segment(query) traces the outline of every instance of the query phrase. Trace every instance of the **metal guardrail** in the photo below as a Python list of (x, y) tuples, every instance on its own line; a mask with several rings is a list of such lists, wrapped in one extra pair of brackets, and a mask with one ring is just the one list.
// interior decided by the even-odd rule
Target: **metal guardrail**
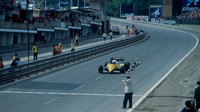
[(63, 54), (56, 56), (49, 57), (45, 59), (37, 61), (19, 65), (15, 67), (12, 67), (0, 70), (0, 85), (19, 79), (23, 77), (29, 76), (32, 74), (47, 70), (52, 68), (57, 67), (64, 64), (76, 61), (78, 61), (81, 59), (82, 59), (102, 53), (110, 51), (114, 49), (121, 48), (143, 39), (146, 35), (146, 33), (142, 33), (135, 37), (125, 39), (121, 40), (114, 41), (109, 43), (107, 43), (89, 48), (86, 48), (82, 50), (71, 52), (72, 53)]

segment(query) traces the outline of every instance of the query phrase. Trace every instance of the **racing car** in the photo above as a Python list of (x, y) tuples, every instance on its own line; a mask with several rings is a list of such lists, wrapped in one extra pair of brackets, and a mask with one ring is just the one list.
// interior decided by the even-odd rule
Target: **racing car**
[(124, 62), (124, 58), (120, 57), (112, 57), (110, 60), (110, 62), (105, 62), (104, 66), (102, 65), (100, 65), (98, 70), (100, 74), (101, 73), (110, 73), (117, 72), (124, 73), (129, 70), (130, 66), (130, 63), (128, 62)]

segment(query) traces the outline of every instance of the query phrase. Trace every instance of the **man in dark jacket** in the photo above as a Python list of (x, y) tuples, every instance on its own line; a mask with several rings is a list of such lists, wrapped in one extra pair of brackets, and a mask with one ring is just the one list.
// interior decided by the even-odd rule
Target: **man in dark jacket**
[(183, 108), (181, 112), (197, 112), (197, 111), (194, 106), (194, 101), (190, 100), (187, 100), (185, 103), (185, 107)]
[(194, 99), (196, 103), (196, 109), (198, 110), (200, 107), (200, 80), (199, 80), (196, 82), (197, 86), (195, 88), (194, 95)]

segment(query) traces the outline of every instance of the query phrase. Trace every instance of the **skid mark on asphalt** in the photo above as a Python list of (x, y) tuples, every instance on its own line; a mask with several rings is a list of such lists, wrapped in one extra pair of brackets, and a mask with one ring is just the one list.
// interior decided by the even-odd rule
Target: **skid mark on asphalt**
[(98, 80), (104, 77), (105, 76), (100, 76), (95, 79), (96, 80)]
[[(122, 97), (125, 95), (123, 94), (103, 94), (89, 93), (69, 93), (59, 92), (61, 93), (57, 92), (37, 92), (25, 91), (27, 92), (23, 91), (0, 91), (0, 94), (23, 94), (38, 95), (64, 95), (62, 96), (66, 95), (65, 96), (69, 95), (74, 96), (103, 96), (118, 97)], [(143, 95), (133, 95), (133, 97), (140, 97)], [(57, 97), (56, 101), (58, 99)]]
[(44, 103), (46, 105), (51, 103), (61, 98), (59, 97), (57, 97)]
[(77, 90), (85, 86), (86, 85), (82, 85), (78, 87), (73, 90)]

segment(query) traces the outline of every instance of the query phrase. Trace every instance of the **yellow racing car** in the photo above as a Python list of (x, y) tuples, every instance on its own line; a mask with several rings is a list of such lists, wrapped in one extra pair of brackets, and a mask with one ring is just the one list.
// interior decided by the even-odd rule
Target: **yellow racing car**
[(112, 73), (116, 72), (125, 73), (130, 67), (130, 63), (128, 62), (124, 62), (124, 58), (120, 57), (114, 57), (110, 59), (110, 62), (106, 62), (103, 67), (103, 65), (100, 65), (98, 70), (100, 74), (101, 73)]

